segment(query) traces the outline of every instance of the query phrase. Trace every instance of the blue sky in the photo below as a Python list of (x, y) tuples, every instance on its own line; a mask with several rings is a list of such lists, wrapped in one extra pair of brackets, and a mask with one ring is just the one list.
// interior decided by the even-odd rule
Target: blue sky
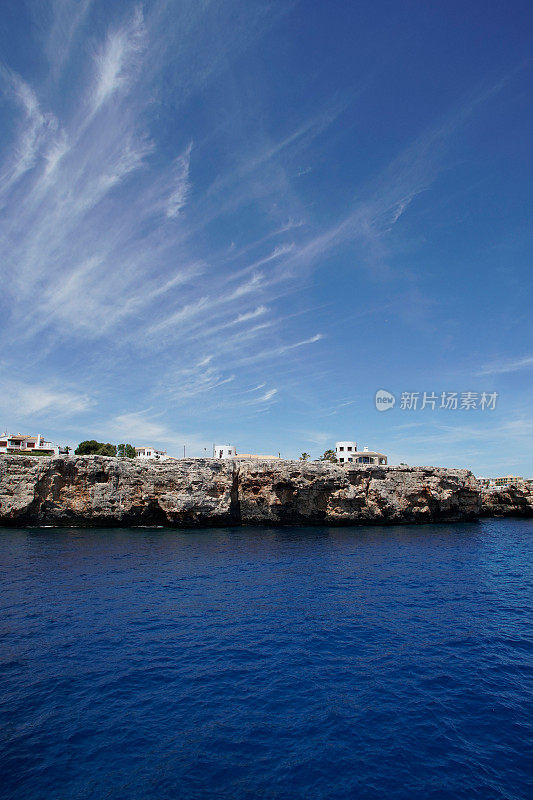
[[(88, 438), (160, 445), (174, 454), (202, 455), (214, 442), (235, 444), (240, 451), (318, 456), (338, 439), (351, 439), (388, 453), (392, 462), (468, 467), (478, 474), (533, 474), (531, 275), (532, 8), (529, 2), (268, 2), (221, 0), (148, 1), (38, 0), (6, 4), (0, 25), (0, 172), (1, 368), (0, 427), (44, 434), (63, 444)], [(497, 392), (496, 409), (420, 409), (423, 392)], [(379, 414), (373, 398), (379, 388), (397, 396), (395, 408)], [(418, 409), (401, 409), (401, 392), (420, 392)]]

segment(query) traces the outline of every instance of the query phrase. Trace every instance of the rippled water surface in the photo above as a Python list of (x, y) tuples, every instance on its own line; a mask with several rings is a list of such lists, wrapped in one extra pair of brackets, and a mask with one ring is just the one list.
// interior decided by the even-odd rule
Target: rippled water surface
[(533, 798), (533, 521), (488, 521), (474, 524), (377, 528), (218, 529), (195, 532), (132, 529), (0, 530), (0, 736), (0, 797), (26, 799), (131, 798), (256, 798)]

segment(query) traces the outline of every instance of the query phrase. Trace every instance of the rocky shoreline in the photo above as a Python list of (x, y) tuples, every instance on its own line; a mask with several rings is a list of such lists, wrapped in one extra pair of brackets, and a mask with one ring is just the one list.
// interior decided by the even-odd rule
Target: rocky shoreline
[(0, 455), (0, 526), (114, 526), (159, 525), (178, 528), (236, 525), (315, 525), (387, 524), (473, 520), (483, 516), (533, 516), (533, 499), (530, 487), (508, 489), (488, 495), (483, 493), (472, 473), (466, 470), (425, 467), (360, 466), (347, 469), (327, 462), (214, 460), (210, 459), (188, 459), (154, 462), (97, 456), (84, 456), (44, 458)]
[(482, 493), (482, 499), (481, 516), (486, 517), (517, 517), (526, 518), (533, 517), (533, 491), (531, 486), (523, 484)]

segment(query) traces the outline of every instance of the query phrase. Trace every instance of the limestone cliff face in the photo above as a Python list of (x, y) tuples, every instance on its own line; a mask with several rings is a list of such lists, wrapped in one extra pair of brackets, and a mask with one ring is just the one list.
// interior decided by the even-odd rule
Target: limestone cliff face
[(160, 525), (182, 527), (245, 524), (337, 524), (423, 522), (474, 519), (480, 514), (480, 493), (474, 476), (467, 470), (397, 467), (358, 467), (346, 469), (333, 464), (286, 461), (242, 461), (199, 459), (154, 462), (93, 456), (42, 458), (21, 456), (0, 456), (0, 525), (86, 525)]
[(517, 486), (512, 486), (498, 491), (484, 492), (482, 498), (482, 506), (481, 515), (493, 517), (533, 517), (533, 488), (524, 483)]

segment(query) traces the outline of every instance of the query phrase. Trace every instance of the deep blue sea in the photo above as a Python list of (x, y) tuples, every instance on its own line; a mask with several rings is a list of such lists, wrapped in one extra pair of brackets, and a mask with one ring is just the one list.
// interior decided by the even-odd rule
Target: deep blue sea
[(533, 798), (533, 521), (486, 521), (473, 524), (342, 528), (229, 528), (188, 532), (147, 529), (0, 530), (0, 797), (30, 800), (111, 800), (211, 798), (313, 800), (325, 798), (486, 799)]

